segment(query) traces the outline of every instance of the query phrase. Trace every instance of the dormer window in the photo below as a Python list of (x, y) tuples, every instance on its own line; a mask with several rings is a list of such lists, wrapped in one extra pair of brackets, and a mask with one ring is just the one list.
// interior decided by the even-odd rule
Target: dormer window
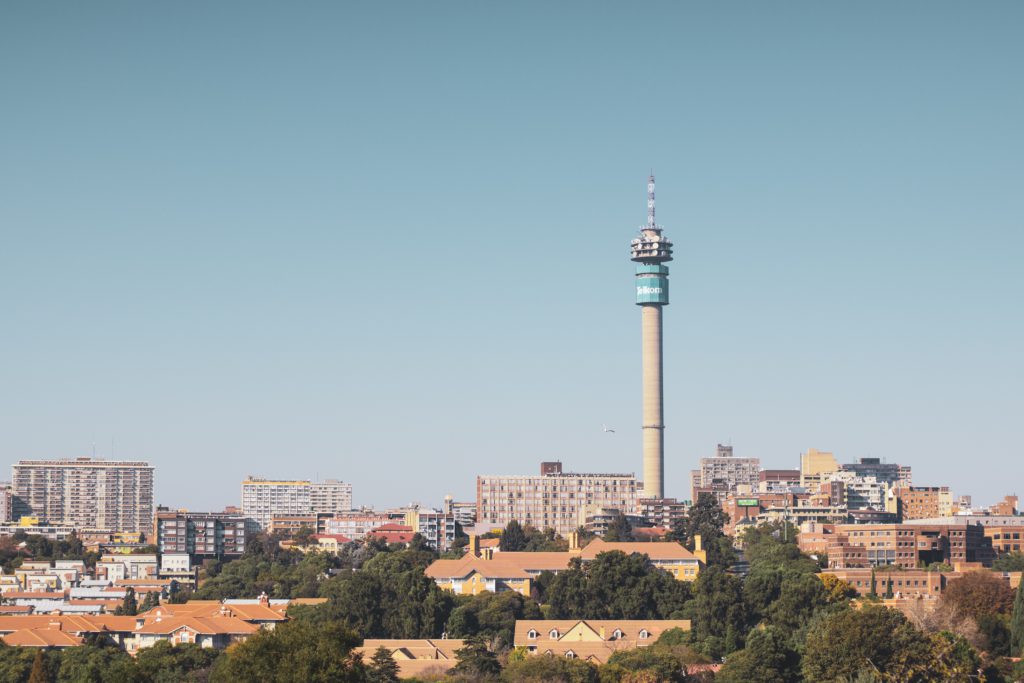
[(621, 639), (623, 635), (621, 630), (620, 629), (616, 629), (612, 634), (612, 639), (616, 640)]
[(565, 657), (569, 659), (573, 659), (576, 657), (575, 653), (571, 650), (569, 650), (565, 653)]
[(528, 633), (527, 635), (528, 639), (536, 639), (538, 634), (536, 630), (531, 629)]
[(639, 639), (647, 639), (649, 638), (649, 634), (647, 630), (645, 629), (641, 629), (638, 635)]
[(556, 629), (552, 629), (549, 633), (549, 637), (552, 639), (558, 639), (560, 635), (559, 631)]

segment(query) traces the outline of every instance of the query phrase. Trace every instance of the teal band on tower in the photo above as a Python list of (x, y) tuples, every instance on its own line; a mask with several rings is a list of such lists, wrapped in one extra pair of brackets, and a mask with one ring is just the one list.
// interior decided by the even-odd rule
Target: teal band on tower
[(651, 304), (658, 304), (665, 305), (669, 304), (669, 284), (668, 277), (669, 271), (668, 267), (660, 264), (639, 264), (636, 268), (636, 305)]

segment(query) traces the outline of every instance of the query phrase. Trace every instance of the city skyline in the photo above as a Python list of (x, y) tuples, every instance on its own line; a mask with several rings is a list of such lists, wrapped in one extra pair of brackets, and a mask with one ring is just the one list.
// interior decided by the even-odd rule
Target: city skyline
[[(832, 451), (842, 463), (873, 456), (914, 467), (915, 485), (948, 485), (984, 504), (1019, 490), (1021, 342), (1022, 154), (1018, 27), (1024, 10), (1009, 2), (968, 9), (908, 2), (877, 17), (809, 4), (744, 10), (654, 3), (648, 10), (565, 6), (521, 13), (509, 8), (406, 7), (400, 19), (384, 8), (311, 5), (299, 14), (259, 3), (243, 14), (226, 5), (196, 15), (187, 8), (64, 7), (61, 20), (32, 5), (8, 6), (0, 23), (0, 79), (10, 96), (2, 121), (0, 297), (6, 316), (0, 398), (0, 464), (92, 455), (147, 462), (156, 467), (155, 503), (209, 511), (236, 504), (243, 477), (336, 478), (352, 483), (354, 504), (382, 506), (471, 498), (477, 474), (529, 474), (539, 460), (560, 460), (574, 472), (641, 472), (640, 345), (623, 246), (644, 218), (644, 178), (657, 172), (660, 214), (675, 244), (672, 314), (665, 318), (665, 495), (688, 498), (690, 471), (721, 442), (769, 467), (795, 468), (808, 447)], [(223, 47), (223, 35), (234, 35), (244, 59)], [(385, 26), (390, 38), (385, 52), (373, 36)]]

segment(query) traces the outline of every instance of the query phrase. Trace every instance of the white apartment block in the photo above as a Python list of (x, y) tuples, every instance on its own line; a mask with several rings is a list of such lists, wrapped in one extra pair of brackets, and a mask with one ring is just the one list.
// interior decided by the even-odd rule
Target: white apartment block
[(250, 476), (242, 485), (241, 507), (244, 515), (256, 521), (262, 530), (268, 528), (274, 515), (307, 515), (315, 513), (333, 513), (351, 510), (352, 492), (352, 485), (335, 480), (328, 480), (324, 482), (312, 482), (308, 480), (269, 480)]
[(484, 526), (502, 527), (512, 520), (541, 529), (552, 528), (558, 534), (564, 536), (584, 525), (587, 513), (602, 508), (613, 508), (631, 514), (635, 511), (643, 486), (632, 474), (566, 473), (561, 472), (561, 463), (542, 463), (541, 475), (477, 476), (477, 527)]
[(12, 467), (13, 491), (14, 495), (12, 517), (16, 519), (25, 515), (36, 516), (53, 524), (69, 525), (79, 529), (95, 529), (150, 533), (153, 522), (153, 482), (154, 468), (145, 461), (113, 461), (89, 458), (53, 460), (21, 460)]

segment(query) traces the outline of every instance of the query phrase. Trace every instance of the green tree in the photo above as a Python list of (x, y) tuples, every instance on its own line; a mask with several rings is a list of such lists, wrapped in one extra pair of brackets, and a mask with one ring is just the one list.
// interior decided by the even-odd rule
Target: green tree
[(50, 678), (46, 669), (43, 651), (42, 649), (38, 649), (33, 660), (32, 667), (28, 679), (28, 683), (50, 683)]
[(29, 677), (37, 659), (42, 659), (41, 679), (48, 682), (54, 680), (59, 662), (56, 655), (35, 648), (7, 646), (0, 640), (0, 681), (27, 681)]
[(134, 663), (131, 657), (117, 646), (96, 646), (88, 644), (63, 650), (60, 655), (60, 661), (56, 683), (130, 683), (135, 679)]
[(649, 680), (661, 683), (683, 683), (686, 679), (686, 668), (668, 649), (653, 646), (616, 651), (612, 654), (605, 666), (601, 667), (600, 674), (601, 681), (641, 680)]
[(701, 571), (696, 582), (694, 599), (689, 609), (692, 619), (691, 639), (699, 651), (714, 658), (719, 658), (741, 648), (748, 618), (747, 610), (743, 598), (741, 581), (719, 566), (711, 565)]
[(609, 525), (603, 539), (609, 542), (627, 542), (633, 540), (632, 532), (632, 528), (629, 522), (621, 511), (618, 512)]
[(983, 616), (1009, 614), (1014, 601), (1014, 594), (1005, 580), (988, 571), (973, 571), (949, 582), (941, 598), (941, 604), (953, 608), (955, 612), (977, 620)]
[[(724, 511), (713, 494), (699, 494), (696, 501), (686, 514), (675, 522), (668, 536), (668, 540), (679, 542), (692, 551), (695, 547), (695, 537), (699, 536), (701, 545), (708, 551), (708, 563), (713, 564), (730, 564), (734, 558), (730, 550), (732, 541), (725, 537), (723, 530), (728, 519)], [(726, 543), (721, 543), (724, 538)]]
[(1002, 554), (993, 562), (992, 569), (996, 571), (1005, 572), (1011, 572), (1024, 571), (1024, 552), (1012, 552)]
[(457, 664), (452, 669), (453, 673), (467, 677), (471, 680), (476, 681), (494, 680), (501, 672), (501, 666), (496, 656), (488, 647), (483, 638), (473, 637), (465, 641), (464, 646), (456, 651)]
[(788, 637), (776, 628), (770, 626), (764, 629), (756, 629), (751, 632), (744, 649), (734, 653), (727, 658), (725, 665), (715, 677), (716, 683), (795, 683), (800, 681), (800, 658), (797, 652), (790, 646)]
[(506, 552), (512, 552), (524, 550), (527, 544), (527, 538), (525, 533), (519, 522), (513, 518), (507, 525), (501, 535), (499, 545), (501, 551)]
[(339, 623), (367, 638), (428, 638), (440, 636), (454, 606), (455, 597), (437, 586), (435, 582), (424, 575), (423, 568), (437, 555), (432, 552), (401, 549), (378, 552), (356, 572), (347, 572), (323, 582), (320, 596), (327, 598), (327, 604), (295, 611), (293, 618), (317, 624)]
[(239, 681), (258, 681), (262, 683), (362, 683), (366, 676), (366, 669), (361, 659), (351, 651), (360, 640), (357, 635), (336, 624), (315, 625), (306, 621), (293, 620), (278, 626), (272, 630), (263, 630), (224, 652), (216, 661), (210, 679), (211, 683), (235, 683)]
[(1024, 580), (1022, 580), (1018, 586), (1012, 613), (1010, 629), (1011, 635), (1011, 656), (1020, 657), (1024, 657)]
[(770, 606), (767, 611), (768, 620), (784, 634), (791, 635), (807, 623), (815, 612), (827, 606), (827, 598), (825, 588), (816, 575), (790, 573), (782, 582), (778, 598)]
[(140, 650), (135, 659), (137, 683), (173, 683), (205, 680), (221, 652), (211, 648), (204, 648), (194, 644), (180, 644), (174, 645), (165, 641), (161, 641), (152, 646)]
[(149, 591), (147, 594), (138, 610), (139, 613), (143, 613), (160, 605), (159, 595), (159, 591)]
[(598, 683), (599, 678), (597, 667), (580, 659), (572, 659), (550, 655), (526, 655), (519, 657), (511, 657), (501, 676), (501, 680), (506, 683)]
[(551, 618), (566, 619), (657, 619), (680, 618), (684, 607), (691, 597), (691, 588), (689, 582), (679, 581), (666, 572), (651, 565), (647, 556), (638, 554), (626, 555), (619, 551), (598, 553), (594, 560), (584, 564), (574, 557), (567, 571), (559, 572), (552, 580), (548, 592)]
[(532, 598), (525, 597), (513, 591), (507, 591), (499, 593), (486, 592), (475, 596), (459, 598), (460, 603), (452, 612), (446, 623), (445, 630), (450, 638), (468, 638), (474, 636), (480, 636), (500, 646), (511, 646), (514, 640), (515, 624), (517, 620), (542, 619), (543, 615), (539, 606)]
[(367, 679), (368, 683), (398, 683), (399, 679), (399, 670), (398, 666), (389, 650), (381, 645), (374, 653), (367, 668)]
[(931, 658), (931, 645), (927, 637), (913, 627), (901, 613), (880, 606), (868, 605), (858, 610), (844, 610), (822, 619), (809, 630), (805, 643), (802, 668), (806, 683), (832, 683), (843, 677), (854, 677), (867, 668), (875, 670), (883, 681), (894, 683), (913, 680), (922, 667), (926, 668)]
[(126, 589), (126, 593), (121, 605), (115, 609), (115, 614), (120, 615), (133, 616), (138, 613), (138, 608), (134, 590), (130, 587)]

